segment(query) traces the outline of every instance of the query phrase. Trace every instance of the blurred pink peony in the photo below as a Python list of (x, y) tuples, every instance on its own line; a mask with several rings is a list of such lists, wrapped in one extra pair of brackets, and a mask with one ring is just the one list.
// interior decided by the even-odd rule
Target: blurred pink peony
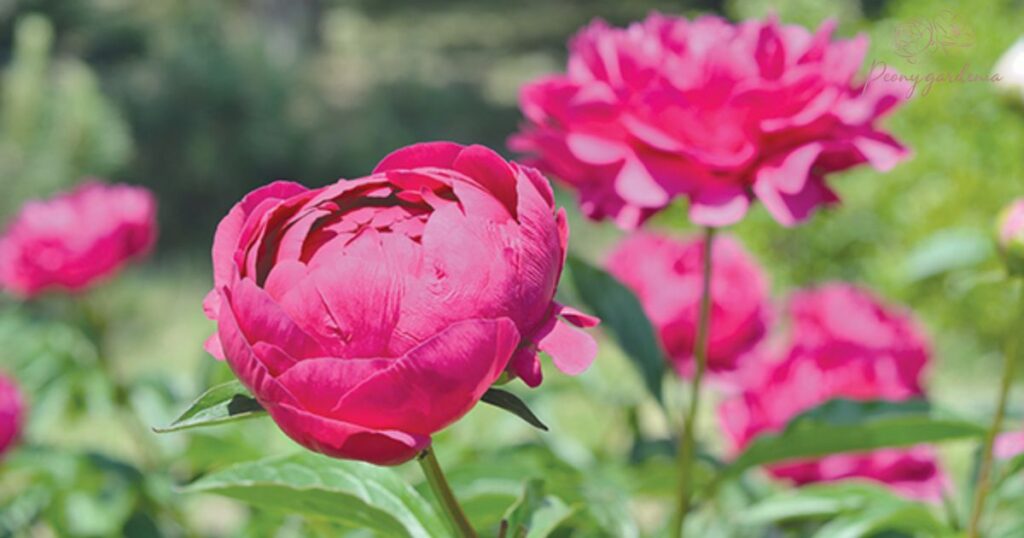
[(878, 378), (893, 379), (915, 394), (923, 394), (922, 375), (931, 354), (930, 345), (923, 329), (910, 312), (884, 304), (869, 291), (844, 283), (834, 283), (793, 294), (790, 304), (792, 346), (795, 352), (812, 357), (826, 368), (852, 361), (868, 363)]
[(69, 192), (47, 200), (28, 202), (9, 224), (0, 241), (0, 286), (19, 296), (32, 297), (49, 290), (80, 291), (115, 273), (128, 262), (147, 254), (156, 239), (156, 201), (150, 192), (142, 188), (123, 185), (109, 185), (90, 180)]
[(1024, 275), (1024, 197), (1014, 201), (1001, 212), (997, 222), (997, 242), (999, 249), (1005, 260), (1010, 273), (1019, 276)]
[(17, 440), (21, 431), (24, 412), (24, 404), (18, 389), (12, 379), (0, 373), (0, 456), (8, 451)]
[(773, 18), (736, 24), (709, 15), (693, 20), (654, 14), (622, 30), (597, 20), (579, 32), (569, 45), (568, 72), (539, 79), (523, 87), (519, 101), (527, 122), (510, 141), (511, 148), (534, 155), (538, 166), (579, 190), (583, 210), (593, 218), (613, 217), (621, 227), (633, 228), (680, 196), (690, 199), (690, 220), (704, 226), (725, 226), (742, 220), (753, 198), (759, 199), (778, 222), (789, 227), (807, 218), (816, 207), (838, 201), (824, 181), (827, 174), (867, 163), (884, 172), (909, 155), (906, 149), (876, 123), (906, 98), (907, 84), (877, 78), (867, 83), (854, 82), (868, 46), (867, 37), (832, 41), (835, 23), (827, 22), (814, 34), (799, 26), (782, 25)]
[[(681, 241), (650, 233), (635, 233), (623, 240), (612, 252), (607, 263), (608, 270), (635, 293), (655, 328), (668, 355), (680, 375), (691, 375), (693, 368), (693, 353), (702, 287), (703, 239), (695, 238)], [(709, 343), (708, 366), (712, 372), (735, 371), (742, 357), (763, 339), (769, 322), (769, 284), (761, 268), (732, 237), (724, 236), (715, 240), (713, 258), (711, 325)]]
[(311, 190), (291, 182), (276, 182), (252, 192), (233, 208), (217, 229), (213, 250), (215, 287), (204, 304), (207, 314), (218, 323), (218, 332), (207, 344), (213, 354), (226, 357), (230, 367), (262, 403), (285, 433), (307, 448), (332, 456), (393, 465), (410, 459), (429, 444), (432, 435), (466, 414), (505, 371), (534, 387), (542, 381), (538, 351), (547, 352), (561, 371), (574, 376), (588, 367), (597, 352), (594, 340), (576, 327), (594, 325), (596, 320), (553, 301), (566, 252), (568, 230), (563, 210), (556, 210), (549, 183), (536, 170), (508, 162), (487, 148), (440, 142), (409, 146), (387, 156), (370, 176)]
[[(733, 450), (737, 453), (761, 433), (781, 431), (792, 417), (834, 398), (899, 401), (923, 396), (921, 373), (929, 357), (928, 346), (907, 314), (894, 312), (878, 303), (865, 292), (844, 284), (833, 285), (797, 294), (792, 303), (793, 334), (781, 361), (763, 361), (739, 394), (723, 403), (719, 410), (719, 417)], [(930, 447), (920, 446), (907, 449), (890, 449), (857, 454), (844, 454), (771, 466), (768, 470), (772, 475), (801, 484), (850, 478), (863, 478), (882, 482), (908, 497), (932, 501), (939, 500), (947, 479)]]
[(1003, 433), (996, 438), (994, 449), (994, 454), (997, 459), (1010, 459), (1024, 453), (1024, 431), (1016, 432)]

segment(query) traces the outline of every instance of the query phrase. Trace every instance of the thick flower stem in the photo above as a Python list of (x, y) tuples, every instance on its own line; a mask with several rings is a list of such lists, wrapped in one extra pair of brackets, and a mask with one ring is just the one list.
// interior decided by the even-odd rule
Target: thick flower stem
[(470, 524), (452, 491), (434, 454), (431, 446), (420, 453), (417, 459), (431, 489), (441, 505), (460, 538), (477, 538), (477, 534)]
[[(1021, 337), (1014, 332), (1010, 332), (1006, 337), (1004, 360), (1004, 367), (993, 420), (984, 440), (978, 477), (975, 489), (975, 493), (968, 531), (968, 538), (978, 538), (980, 534), (980, 523), (991, 484), (991, 477), (994, 458), (993, 450), (996, 438), (1001, 430), (1009, 395), (1017, 364)], [(1019, 287), (1015, 290), (1019, 313), (1024, 303), (1024, 298)]]
[(694, 349), (695, 371), (692, 379), (690, 391), (690, 400), (683, 425), (678, 454), (678, 464), (680, 480), (678, 503), (670, 526), (670, 536), (680, 538), (684, 537), (686, 519), (691, 507), (691, 502), (693, 495), (693, 472), (696, 456), (695, 425), (698, 416), (702, 382), (707, 366), (707, 357), (711, 311), (712, 258), (715, 229), (708, 227), (705, 231), (703, 248), (702, 289), (700, 307)]

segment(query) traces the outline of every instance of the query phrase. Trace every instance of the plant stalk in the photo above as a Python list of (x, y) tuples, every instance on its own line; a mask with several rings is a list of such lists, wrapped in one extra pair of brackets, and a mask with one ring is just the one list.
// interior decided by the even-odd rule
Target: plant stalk
[(477, 534), (470, 524), (450, 487), (440, 466), (434, 454), (432, 447), (428, 447), (420, 453), (417, 459), (432, 491), (444, 510), (449, 520), (457, 532), (458, 538), (477, 538)]
[[(990, 428), (985, 437), (982, 452), (982, 456), (968, 530), (967, 538), (978, 538), (980, 534), (980, 524), (991, 485), (991, 477), (994, 460), (993, 450), (996, 438), (1001, 431), (1011, 387), (1017, 365), (1021, 337), (1015, 333), (1011, 333), (1006, 337), (1004, 359), (1004, 367), (997, 399), (995, 413)], [(1024, 305), (1024, 298), (1019, 285), (1014, 289), (1018, 313)]]
[(707, 366), (707, 360), (711, 315), (711, 295), (713, 256), (713, 247), (716, 229), (709, 227), (704, 232), (702, 275), (702, 288), (699, 314), (694, 349), (695, 371), (691, 383), (690, 400), (683, 425), (678, 454), (678, 465), (680, 480), (678, 503), (671, 522), (670, 535), (676, 538), (684, 538), (686, 519), (690, 511), (693, 494), (693, 474), (696, 453), (695, 424), (698, 417), (702, 383)]

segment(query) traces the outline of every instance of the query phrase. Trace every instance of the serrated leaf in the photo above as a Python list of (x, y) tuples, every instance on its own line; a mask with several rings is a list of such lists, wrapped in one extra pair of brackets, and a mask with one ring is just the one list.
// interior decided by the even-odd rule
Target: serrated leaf
[(185, 412), (165, 428), (153, 428), (156, 433), (165, 433), (259, 417), (267, 414), (260, 404), (246, 389), (241, 383), (236, 380), (214, 386), (196, 399)]
[(659, 402), (663, 402), (662, 380), (665, 373), (666, 359), (653, 327), (636, 296), (609, 273), (591, 265), (576, 256), (570, 255), (568, 259), (572, 281), (579, 297), (602, 321), (602, 326), (608, 329), (611, 334), (639, 372), (648, 390)]
[(234, 498), (261, 508), (337, 522), (351, 527), (369, 530), (384, 536), (401, 536), (413, 538), (428, 538), (451, 535), (450, 530), (429, 502), (390, 469), (353, 461), (337, 460), (311, 453), (293, 455), (239, 464), (203, 477), (185, 488), (189, 493), (212, 493)]
[(836, 398), (793, 418), (783, 432), (765, 434), (756, 438), (722, 472), (719, 479), (733, 477), (752, 467), (789, 460), (818, 457), (839, 453), (858, 452), (891, 447), (904, 447), (924, 443), (930, 443), (982, 437), (985, 433), (984, 427), (962, 419), (945, 416), (918, 400), (899, 402), (874, 401), (860, 402)]
[(513, 393), (501, 389), (489, 388), (482, 397), (481, 401), (500, 408), (509, 412), (517, 416), (532, 426), (544, 431), (549, 431), (548, 427), (530, 410), (526, 403)]

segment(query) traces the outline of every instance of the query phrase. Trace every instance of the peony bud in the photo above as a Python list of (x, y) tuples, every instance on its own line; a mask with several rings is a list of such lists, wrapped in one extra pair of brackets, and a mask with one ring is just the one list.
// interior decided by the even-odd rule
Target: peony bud
[(993, 69), (993, 74), (999, 77), (997, 87), (1020, 104), (1024, 104), (1024, 37), (1017, 40), (999, 59)]
[(1020, 198), (1006, 207), (1000, 215), (997, 225), (997, 241), (999, 250), (1003, 256), (1010, 274), (1014, 276), (1024, 276), (1024, 198)]

